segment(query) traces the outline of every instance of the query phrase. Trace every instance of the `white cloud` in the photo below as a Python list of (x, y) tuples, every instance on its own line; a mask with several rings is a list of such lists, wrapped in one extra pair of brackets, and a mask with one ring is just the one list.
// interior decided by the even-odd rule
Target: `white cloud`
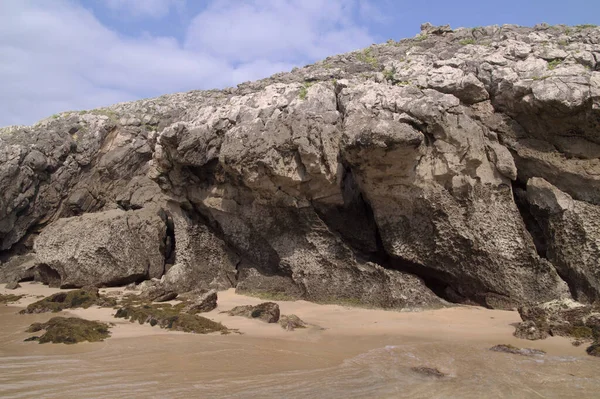
[[(93, 108), (117, 102), (188, 90), (222, 87), (260, 78), (333, 54), (370, 44), (371, 39), (365, 30), (353, 25), (348, 0), (318, 1), (282, 0), (248, 1), (240, 6), (238, 2), (215, 1), (201, 14), (196, 17), (191, 25), (184, 46), (173, 38), (147, 35), (134, 38), (124, 36), (106, 27), (88, 10), (69, 0), (38, 1), (22, 0), (1, 0), (0, 5), (0, 88), (0, 126), (11, 124), (30, 124), (42, 118), (61, 111)], [(212, 29), (225, 22), (228, 12), (235, 14), (233, 32), (222, 28), (208, 31), (204, 24)], [(295, 15), (296, 22), (285, 24), (284, 19)]]
[(189, 27), (186, 49), (201, 49), (215, 55), (239, 62), (244, 62), (256, 59), (281, 60), (319, 59), (337, 53), (355, 49), (371, 44), (372, 39), (366, 30), (353, 24), (352, 13), (357, 5), (356, 1), (340, 0), (251, 0), (243, 2), (232, 0), (217, 0), (203, 12), (196, 16)]
[(165, 16), (169, 13), (171, 8), (176, 8), (181, 10), (185, 4), (185, 0), (102, 0), (106, 6), (117, 11), (124, 11), (136, 17), (150, 17), (157, 18)]

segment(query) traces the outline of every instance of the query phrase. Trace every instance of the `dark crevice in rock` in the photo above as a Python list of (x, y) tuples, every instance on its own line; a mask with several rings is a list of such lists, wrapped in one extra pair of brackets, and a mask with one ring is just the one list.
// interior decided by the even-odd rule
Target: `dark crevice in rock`
[[(222, 227), (219, 221), (211, 213), (200, 204), (188, 202), (182, 208), (193, 223), (200, 223), (205, 225), (215, 236), (223, 241), (229, 250), (242, 260), (236, 266), (236, 281), (234, 287), (239, 282), (238, 278), (243, 268), (256, 268), (262, 275), (269, 276), (276, 276), (291, 277), (291, 271), (282, 264), (279, 256), (275, 250), (271, 248), (268, 243), (262, 241), (260, 246), (269, 251), (268, 261), (260, 261), (256, 259), (248, 252), (235, 243), (227, 234)], [(194, 179), (204, 187), (208, 187), (218, 185), (217, 175), (224, 172), (217, 158), (200, 167), (188, 167), (188, 171), (192, 174)], [(258, 242), (263, 240), (258, 236), (251, 238)], [(242, 182), (236, 182), (241, 187), (245, 187)]]
[(346, 113), (340, 98), (341, 93), (344, 87), (344, 86), (340, 85), (336, 83), (334, 86), (334, 90), (336, 99), (336, 109), (339, 113), (340, 115), (341, 121), (343, 124), (345, 117)]
[(380, 231), (377, 225), (371, 205), (363, 195), (349, 167), (346, 167), (341, 187), (345, 206), (327, 207), (314, 203), (313, 205), (318, 215), (329, 228), (333, 231), (354, 251), (358, 258), (378, 264), (387, 269), (408, 273), (421, 278), (426, 286), (439, 297), (452, 302), (464, 302), (464, 298), (457, 294), (448, 283), (452, 278), (422, 265), (397, 257), (389, 255), (384, 246)]
[[(128, 202), (130, 201), (121, 200), (120, 201), (116, 201), (116, 204), (118, 208), (125, 211), (134, 210), (138, 210), (144, 208), (140, 205), (133, 205)], [(73, 216), (77, 216), (84, 213), (86, 213), (82, 211), (73, 214)]]
[(547, 252), (548, 246), (547, 239), (541, 226), (533, 214), (531, 207), (527, 199), (526, 192), (526, 183), (518, 179), (512, 182), (512, 188), (514, 200), (516, 204), (526, 229), (532, 238), (537, 252), (540, 257), (547, 259)]
[(544, 221), (549, 217), (543, 212), (534, 208), (527, 199), (526, 190), (526, 183), (518, 179), (513, 184), (513, 191), (514, 199), (526, 228), (533, 240), (538, 255), (552, 263), (560, 278), (566, 282), (572, 297), (580, 301), (584, 299), (579, 297), (578, 293), (582, 291), (592, 293), (594, 290), (584, 276), (580, 275), (570, 268), (564, 268), (554, 262), (551, 250), (551, 245), (553, 238), (544, 226)]
[(57, 271), (46, 264), (40, 264), (36, 266), (34, 273), (34, 280), (39, 281), (51, 287), (61, 287), (61, 282), (62, 278), (58, 271)]
[(365, 200), (355, 180), (350, 168), (346, 168), (342, 180), (341, 189), (344, 205), (333, 205), (314, 202), (313, 206), (320, 219), (333, 231), (337, 233), (345, 243), (362, 254), (366, 254), (368, 258), (377, 253), (376, 236), (376, 226), (372, 210)]
[(166, 229), (164, 257), (165, 259), (165, 274), (170, 267), (175, 264), (176, 260), (176, 249), (175, 230), (173, 218), (168, 214), (166, 214)]
[(465, 302), (466, 299), (456, 293), (456, 291), (448, 282), (452, 280), (451, 276), (445, 275), (445, 273), (434, 270), (420, 264), (398, 257), (389, 255), (385, 250), (380, 235), (379, 230), (377, 230), (377, 234), (378, 250), (377, 257), (373, 260), (385, 268), (415, 275), (421, 279), (427, 287), (439, 297), (450, 302)]
[(200, 166), (188, 166), (187, 168), (192, 175), (199, 181), (202, 186), (210, 186), (216, 184), (216, 175), (220, 168), (219, 159), (215, 158)]
[[(101, 285), (108, 287), (126, 286), (127, 285), (133, 283), (139, 284), (144, 281), (149, 279), (148, 274), (133, 274), (126, 277), (117, 279), (111, 280)], [(61, 288), (80, 288), (75, 286), (61, 286)]]

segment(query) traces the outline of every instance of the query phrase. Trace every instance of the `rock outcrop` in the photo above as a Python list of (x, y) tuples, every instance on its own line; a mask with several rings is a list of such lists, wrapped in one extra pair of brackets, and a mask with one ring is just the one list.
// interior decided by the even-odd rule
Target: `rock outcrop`
[(546, 256), (553, 264), (564, 280), (568, 283), (575, 298), (580, 301), (591, 303), (600, 299), (600, 206), (596, 206), (583, 201), (578, 201), (541, 178), (531, 178), (527, 184), (527, 196), (533, 214), (543, 232), (544, 239), (546, 243)]
[(585, 305), (571, 300), (555, 301), (535, 305), (523, 306), (519, 308), (519, 312), (523, 321), (517, 328), (515, 332), (515, 336), (532, 340), (539, 339), (543, 339), (549, 336), (562, 336), (571, 337), (579, 339), (591, 339), (600, 333), (600, 305)]
[(523, 321), (517, 325), (514, 335), (517, 337), (531, 340), (544, 339), (550, 336), (561, 336), (573, 338), (573, 344), (578, 346), (585, 342), (593, 344), (586, 349), (589, 354), (595, 356), (599, 356), (598, 347), (600, 343), (600, 304), (585, 305), (571, 300), (555, 300), (546, 303), (519, 307), (519, 312)]
[(258, 319), (267, 323), (278, 323), (280, 316), (280, 312), (279, 305), (273, 302), (265, 302), (254, 306), (250, 305), (238, 306), (226, 312), (231, 316), (241, 316), (253, 319)]
[[(539, 25), (531, 29), (509, 25), (457, 30), (425, 24), (417, 37), (373, 46), (362, 51), (330, 57), (316, 64), (224, 90), (181, 93), (89, 111), (62, 113), (32, 126), (0, 129), (0, 277), (12, 275), (9, 259), (35, 250), (37, 277), (69, 286), (115, 284), (156, 277), (172, 292), (236, 287), (239, 292), (330, 302), (338, 301), (394, 308), (444, 306), (444, 299), (501, 308), (572, 297), (587, 303), (598, 299), (598, 216), (600, 196), (600, 28)], [(86, 256), (68, 255), (80, 244)], [(120, 233), (105, 236), (114, 221)], [(124, 245), (113, 245), (118, 236)]]
[(135, 211), (113, 210), (57, 220), (46, 227), (35, 241), (34, 249), (39, 266), (49, 268), (60, 278), (60, 286), (64, 288), (89, 285), (104, 286), (128, 284), (133, 281), (162, 276), (164, 272), (164, 252), (166, 233), (166, 224), (158, 211), (149, 208)]

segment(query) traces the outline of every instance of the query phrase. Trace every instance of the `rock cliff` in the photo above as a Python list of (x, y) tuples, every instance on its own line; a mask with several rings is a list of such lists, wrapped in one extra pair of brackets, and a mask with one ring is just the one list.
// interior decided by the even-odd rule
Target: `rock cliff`
[(600, 27), (537, 26), (530, 28), (509, 25), (457, 30), (425, 24), (417, 37), (375, 45), (361, 51), (330, 57), (316, 64), (225, 90), (181, 93), (89, 111), (60, 113), (29, 127), (11, 127), (0, 129), (0, 280), (37, 278), (67, 286), (115, 284), (162, 276), (163, 283), (178, 292), (235, 287), (239, 292), (397, 308), (443, 306), (446, 300), (499, 308), (572, 297), (588, 303), (599, 298), (600, 282)]

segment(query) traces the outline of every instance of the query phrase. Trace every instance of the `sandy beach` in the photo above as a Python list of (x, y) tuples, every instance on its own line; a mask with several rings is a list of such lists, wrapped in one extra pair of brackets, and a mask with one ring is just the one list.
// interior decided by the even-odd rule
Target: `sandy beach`
[[(304, 301), (277, 301), (283, 314), (295, 314), (310, 324), (309, 328), (286, 332), (278, 325), (219, 313), (235, 306), (261, 303), (261, 299), (236, 294), (233, 290), (219, 292), (218, 308), (204, 315), (242, 333), (200, 335), (175, 332), (114, 318), (115, 309), (103, 308), (75, 309), (63, 314), (113, 323), (112, 336), (103, 342), (72, 345), (23, 342), (30, 334), (23, 332), (31, 322), (47, 320), (55, 314), (17, 315), (19, 308), (59, 290), (32, 283), (22, 283), (22, 287), (9, 293), (26, 295), (19, 302), (0, 308), (0, 318), (4, 321), (0, 330), (0, 394), (3, 398), (49, 397), (157, 397), (303, 397), (339, 397), (340, 392), (347, 397), (440, 397), (593, 397), (591, 386), (599, 383), (600, 361), (586, 355), (584, 346), (574, 347), (567, 338), (555, 337), (539, 341), (524, 341), (512, 336), (513, 324), (521, 320), (517, 312), (492, 310), (465, 306), (421, 312), (402, 312), (316, 304)], [(538, 357), (528, 357), (488, 351), (498, 343), (545, 350), (548, 354)], [(420, 366), (437, 368), (448, 376), (440, 379), (423, 377), (412, 372), (411, 368)], [(107, 295), (119, 295), (120, 287), (100, 290)]]
[[(442, 309), (422, 311), (394, 311), (334, 305), (324, 305), (303, 301), (275, 301), (280, 307), (282, 314), (294, 314), (310, 324), (309, 328), (296, 330), (292, 332), (283, 330), (278, 324), (270, 324), (242, 317), (232, 317), (222, 312), (241, 305), (255, 305), (266, 301), (258, 298), (236, 294), (234, 289), (218, 292), (218, 305), (216, 309), (202, 315), (239, 331), (246, 337), (315, 342), (328, 337), (370, 337), (396, 335), (412, 339), (461, 340), (480, 343), (504, 343), (541, 349), (555, 355), (585, 355), (584, 347), (574, 347), (568, 338), (554, 337), (539, 341), (529, 341), (518, 339), (512, 336), (514, 329), (513, 324), (522, 321), (517, 311), (492, 310), (473, 306), (458, 306)], [(173, 334), (180, 335), (185, 333), (175, 332), (114, 318), (115, 309), (95, 307), (85, 309), (72, 309), (63, 313), (91, 320), (96, 320), (116, 324), (111, 330), (111, 339), (132, 338), (153, 335)], [(16, 307), (25, 307), (41, 298), (62, 291), (41, 284), (24, 282), (21, 288), (10, 291), (0, 287), (0, 293), (5, 294), (11, 293), (25, 296), (20, 300), (9, 305)], [(117, 297), (138, 292), (115, 288), (102, 288), (99, 293)], [(178, 300), (166, 302), (176, 304)]]

